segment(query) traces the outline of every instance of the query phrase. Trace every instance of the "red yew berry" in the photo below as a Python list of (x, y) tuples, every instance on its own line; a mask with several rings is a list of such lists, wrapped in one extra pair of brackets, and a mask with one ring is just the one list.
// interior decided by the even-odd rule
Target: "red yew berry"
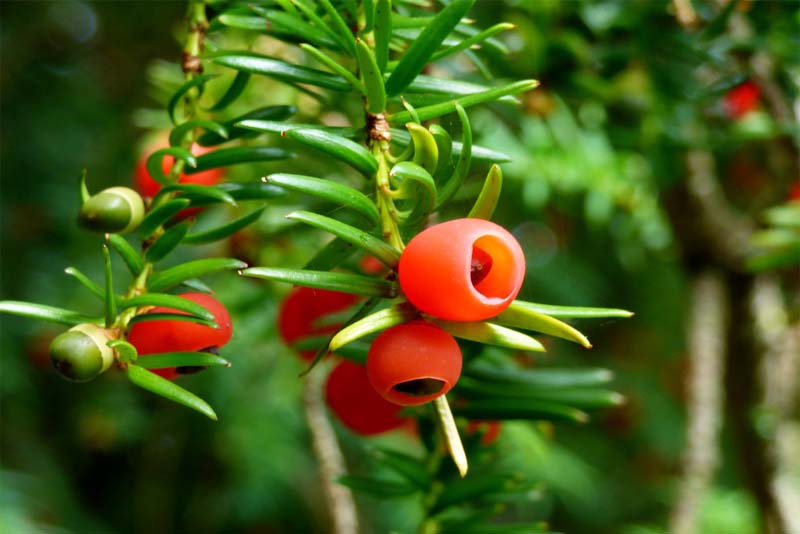
[(466, 218), (454, 220), (433, 226), (416, 235), (408, 244), (402, 253), (399, 264), (399, 282), (408, 300), (421, 311), (443, 319), (459, 321), (476, 321), (497, 315), (510, 305), (520, 290), (525, 274), (525, 261), (524, 254), (519, 244), (511, 234), (499, 225), (483, 219)]
[(800, 202), (800, 182), (795, 182), (790, 189), (787, 199), (793, 202)]
[(743, 116), (757, 107), (760, 94), (760, 88), (753, 82), (747, 81), (728, 91), (724, 98), (724, 104), (725, 110), (729, 117), (733, 119), (737, 119)]
[(409, 406), (426, 403), (448, 392), (456, 383), (460, 375), (462, 364), (462, 357), (460, 349), (454, 338), (440, 327), (424, 321), (414, 321), (392, 327), (382, 332), (372, 343), (367, 357), (367, 373), (371, 384), (379, 394), (389, 401), (399, 405)]
[[(182, 293), (181, 297), (201, 305), (214, 315), (214, 319), (219, 328), (214, 328), (193, 322), (174, 320), (160, 320), (139, 322), (132, 327), (127, 337), (128, 342), (135, 346), (140, 356), (167, 352), (185, 352), (212, 351), (227, 344), (232, 335), (232, 325), (229, 313), (224, 305), (208, 294), (202, 293)], [(154, 369), (153, 372), (165, 378), (174, 379), (180, 374), (187, 374), (196, 370), (195, 368), (174, 368)], [(185, 314), (185, 312), (163, 307), (155, 307), (146, 313), (164, 313)]]
[(331, 371), (326, 384), (325, 397), (328, 405), (345, 427), (362, 436), (371, 436), (392, 430), (405, 425), (408, 421), (399, 415), (402, 407), (387, 401), (378, 394), (369, 382), (366, 368), (348, 360), (343, 360)]
[(498, 438), (502, 429), (500, 421), (488, 420), (474, 420), (469, 422), (466, 429), (468, 434), (478, 432), (482, 433), (480, 441), (481, 445), (488, 446), (494, 443)]
[[(134, 173), (134, 186), (143, 198), (153, 198), (161, 188), (161, 184), (155, 181), (150, 175), (146, 167), (147, 155), (139, 160)], [(184, 184), (192, 184), (209, 186), (218, 184), (223, 178), (223, 170), (218, 168), (191, 174), (181, 173), (178, 182)], [(165, 156), (162, 160), (162, 171), (168, 175), (174, 161), (173, 156)], [(191, 217), (202, 211), (202, 208), (189, 208), (179, 212), (179, 218)], [(200, 156), (212, 150), (212, 149), (193, 144), (191, 151), (196, 156)]]
[[(278, 332), (286, 344), (290, 345), (301, 338), (334, 333), (341, 325), (334, 324), (322, 325), (316, 323), (327, 315), (346, 310), (358, 301), (360, 297), (347, 293), (304, 287), (297, 287), (292, 290), (282, 302), (278, 316)], [(312, 360), (316, 353), (314, 350), (300, 352), (300, 356), (306, 360)]]

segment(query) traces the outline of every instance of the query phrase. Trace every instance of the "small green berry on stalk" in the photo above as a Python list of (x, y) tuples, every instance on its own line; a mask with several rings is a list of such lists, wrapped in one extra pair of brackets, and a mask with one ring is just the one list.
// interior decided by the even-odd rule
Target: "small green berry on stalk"
[(69, 380), (77, 382), (83, 382), (90, 381), (110, 367), (114, 360), (114, 351), (105, 344), (113, 338), (110, 332), (94, 324), (86, 323), (74, 327), (56, 337), (50, 345), (50, 357), (53, 365), (60, 375)]
[(99, 232), (124, 234), (135, 230), (141, 222), (144, 215), (144, 204), (140, 195), (132, 189), (125, 187), (113, 187), (104, 190), (88, 199), (82, 206), (78, 218), (79, 224), (86, 229)]

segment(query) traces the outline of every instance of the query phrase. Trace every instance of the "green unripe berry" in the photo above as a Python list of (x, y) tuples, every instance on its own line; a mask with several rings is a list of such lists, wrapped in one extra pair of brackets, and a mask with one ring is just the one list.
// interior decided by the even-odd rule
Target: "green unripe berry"
[(140, 195), (132, 189), (124, 187), (113, 187), (104, 190), (88, 199), (82, 206), (77, 220), (81, 226), (89, 230), (107, 233), (115, 233), (124, 234), (135, 230), (139, 225), (144, 215), (144, 203)]
[(91, 380), (109, 368), (114, 360), (114, 351), (105, 344), (112, 339), (110, 332), (94, 324), (87, 323), (78, 325), (56, 337), (50, 345), (50, 356), (55, 369), (66, 379), (77, 382), (85, 382)]

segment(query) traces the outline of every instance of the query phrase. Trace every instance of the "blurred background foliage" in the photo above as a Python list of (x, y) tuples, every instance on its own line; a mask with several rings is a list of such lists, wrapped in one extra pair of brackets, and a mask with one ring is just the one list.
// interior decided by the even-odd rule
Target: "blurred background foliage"
[[(714, 258), (702, 228), (702, 208), (691, 207), (685, 154), (698, 149), (713, 153), (718, 175), (712, 178), (739, 213), (758, 221), (763, 210), (785, 201), (798, 175), (796, 111), (799, 79), (800, 11), (798, 2), (692, 2), (699, 25), (688, 30), (676, 19), (675, 2), (483, 0), (470, 12), (477, 28), (508, 20), (518, 27), (500, 36), (513, 53), (507, 57), (483, 55), (495, 78), (539, 78), (543, 87), (524, 96), (519, 108), (496, 105), (471, 112), (478, 143), (508, 153), (505, 190), (495, 219), (512, 230), (526, 250), (529, 272), (520, 298), (556, 304), (619, 307), (637, 312), (635, 318), (579, 324), (596, 346), (590, 353), (556, 340), (533, 365), (599, 365), (613, 369), (627, 404), (601, 413), (588, 425), (506, 423), (492, 451), (500, 464), (538, 482), (524, 503), (509, 504), (504, 514), (549, 519), (555, 531), (641, 534), (666, 531), (680, 478), (685, 436), (684, 380), (687, 372), (687, 320), (691, 279), (702, 267), (726, 267)], [(2, 414), (0, 492), (0, 530), (7, 532), (325, 532), (328, 523), (301, 407), (300, 361), (277, 340), (274, 325), (278, 303), (288, 287), (221, 275), (210, 282), (234, 316), (234, 339), (222, 352), (235, 363), (230, 370), (214, 370), (180, 379), (214, 406), (221, 419), (217, 424), (164, 400), (135, 391), (113, 371), (95, 382), (77, 385), (64, 382), (50, 369), (46, 346), (59, 329), (8, 316), (2, 317)], [(162, 105), (182, 80), (177, 62), (184, 4), (177, 2), (11, 2), (1, 6), (0, 157), (2, 188), (2, 297), (93, 310), (97, 303), (59, 270), (70, 264), (97, 278), (103, 270), (97, 252), (101, 239), (76, 228), (78, 171), (88, 167), (90, 189), (129, 184), (138, 158), (169, 122)], [(765, 530), (764, 475), (748, 458), (753, 441), (739, 430), (751, 427), (752, 404), (732, 403), (723, 429), (720, 468), (701, 506), (701, 533), (749, 534)], [(217, 254), (236, 254), (257, 264), (300, 265), (320, 246), (320, 234), (290, 226), (282, 216), (308, 199), (289, 194), (267, 210), (256, 226)], [(260, 80), (247, 91), (253, 101), (297, 106), (296, 121), (341, 125), (360, 103), (332, 101), (328, 107), (287, 87)], [(422, 512), (413, 498), (379, 500), (358, 495), (365, 532), (413, 532)], [(414, 453), (420, 449), (413, 437), (400, 431), (366, 441), (337, 426), (353, 472), (370, 470), (368, 450), (381, 444)], [(738, 118), (726, 107), (725, 95), (743, 82), (764, 76), (751, 61), (757, 53), (769, 58), (769, 77), (754, 110)], [(301, 160), (230, 168), (228, 180), (251, 180), (275, 170), (321, 175), (332, 170), (326, 160)], [(736, 358), (752, 357), (732, 351), (728, 392), (750, 398), (755, 364), (736, 366)], [(778, 271), (792, 320), (798, 318), (798, 265), (790, 263)], [(486, 169), (476, 168), (454, 205), (452, 216), (463, 215), (478, 191)], [(477, 82), (484, 65), (462, 58), (434, 66)], [(231, 31), (223, 39), (281, 54), (277, 42)], [(741, 299), (743, 273), (731, 270), (731, 296)], [(223, 207), (202, 215), (210, 220), (226, 217)]]

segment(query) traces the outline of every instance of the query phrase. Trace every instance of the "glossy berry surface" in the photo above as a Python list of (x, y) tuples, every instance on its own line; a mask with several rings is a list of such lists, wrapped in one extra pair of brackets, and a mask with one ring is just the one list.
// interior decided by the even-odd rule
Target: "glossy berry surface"
[[(148, 154), (139, 161), (135, 169), (134, 178), (134, 184), (137, 191), (145, 198), (153, 198), (161, 188), (161, 184), (154, 180), (147, 171), (146, 164)], [(177, 182), (183, 184), (192, 184), (208, 186), (215, 185), (223, 180), (223, 169), (217, 168), (191, 174), (181, 173)], [(168, 175), (175, 159), (171, 156), (165, 156), (162, 160), (162, 171)], [(188, 208), (178, 213), (180, 218), (190, 217), (202, 211), (202, 208)], [(196, 157), (211, 151), (211, 149), (194, 144), (191, 150)]]
[(401, 256), (399, 264), (399, 282), (408, 300), (421, 311), (442, 319), (458, 321), (475, 321), (495, 316), (507, 308), (517, 295), (522, 285), (525, 274), (525, 261), (524, 254), (519, 244), (511, 234), (499, 225), (483, 219), (458, 219), (430, 227), (417, 235), (408, 243)]
[(325, 399), (330, 409), (342, 423), (345, 427), (362, 436), (369, 436), (378, 434), (404, 426), (408, 420), (400, 416), (401, 406), (388, 402), (377, 393), (368, 380), (366, 367), (344, 359), (332, 371), (327, 380), (325, 390)]
[[(168, 352), (191, 352), (212, 350), (225, 345), (232, 337), (232, 323), (227, 309), (213, 297), (204, 293), (183, 293), (181, 297), (199, 304), (212, 313), (219, 328), (214, 328), (193, 322), (174, 320), (160, 320), (139, 322), (132, 327), (127, 337), (128, 342), (135, 346), (140, 356)], [(173, 368), (153, 369), (153, 372), (165, 378), (173, 379), (186, 370)], [(146, 313), (162, 313), (185, 314), (185, 312), (163, 307), (155, 307)]]
[[(285, 298), (281, 304), (278, 316), (278, 332), (285, 343), (289, 345), (302, 338), (333, 333), (340, 328), (342, 324), (320, 324), (325, 316), (346, 310), (355, 304), (361, 298), (356, 295), (345, 293), (305, 287), (295, 287)], [(301, 358), (309, 360), (315, 356), (316, 350), (300, 351)]]
[(426, 403), (446, 393), (455, 385), (460, 375), (462, 364), (462, 356), (458, 344), (450, 334), (437, 326), (424, 321), (414, 321), (392, 327), (382, 332), (372, 343), (367, 357), (367, 372), (370, 382), (377, 392), (387, 400), (396, 404), (408, 406)]

